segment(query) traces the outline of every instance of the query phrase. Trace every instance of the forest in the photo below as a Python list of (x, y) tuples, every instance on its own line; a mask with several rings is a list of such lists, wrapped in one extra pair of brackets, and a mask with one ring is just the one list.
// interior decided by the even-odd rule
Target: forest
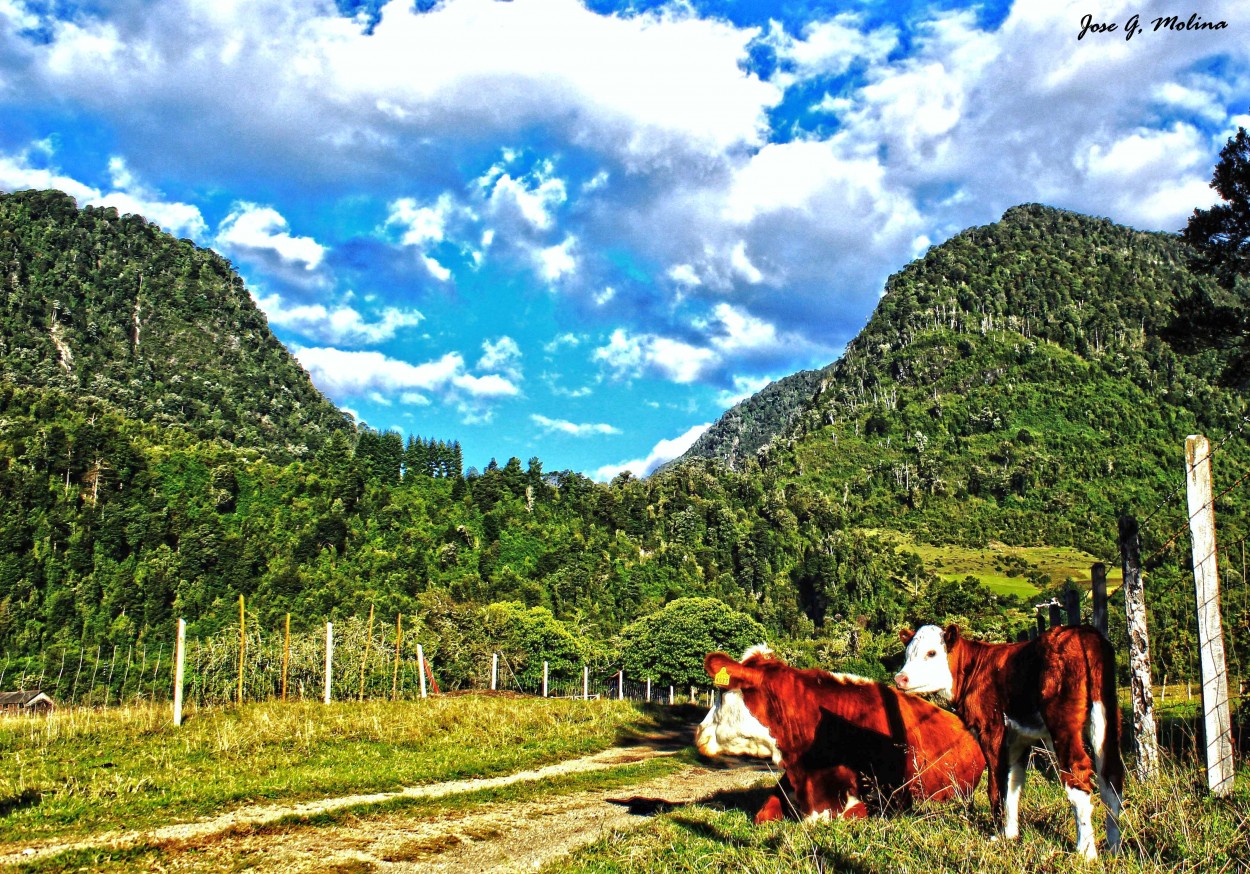
[[(733, 410), (684, 458), (644, 480), (625, 474), (604, 485), (572, 470), (547, 471), (540, 458), (465, 459), (455, 435), (404, 435), (358, 426), (325, 399), (273, 335), (228, 261), (133, 216), (77, 205), (59, 191), (0, 194), (0, 653), (31, 658), (47, 650), (168, 641), (178, 616), (200, 637), (230, 628), (242, 593), (261, 626), (276, 629), (287, 612), (301, 629), (370, 612), (411, 617), (450, 688), (469, 681), (472, 657), (504, 645), (607, 665), (632, 665), (662, 681), (685, 682), (696, 667), (662, 658), (669, 629), (717, 626), (722, 640), (764, 632), (795, 660), (881, 676), (904, 623), (957, 620), (999, 640), (1030, 623), (1034, 600), (991, 591), (972, 576), (953, 580), (918, 547), (1070, 546), (1117, 567), (1116, 520), (1126, 513), (1143, 519), (1150, 605), (1160, 667), (1176, 678), (1194, 670), (1192, 587), (1186, 576), (1188, 538), (1166, 545), (1184, 518), (1184, 436), (1204, 432), (1221, 445), (1214, 461), (1218, 489), (1250, 471), (1245, 399), (1217, 380), (1226, 352), (1174, 348), (1167, 338), (1179, 304), (1211, 283), (1189, 270), (1183, 241), (1039, 205), (1016, 206), (997, 223), (958, 234), (891, 277), (876, 312), (840, 361), (773, 386)], [(1216, 505), (1221, 541), (1230, 557), (1248, 533), (1242, 488)], [(1247, 591), (1238, 562), (1224, 561), (1227, 603), (1243, 609)], [(1247, 622), (1228, 622), (1230, 662), (1250, 657)], [(1039, 599), (1072, 584), (1033, 573)]]

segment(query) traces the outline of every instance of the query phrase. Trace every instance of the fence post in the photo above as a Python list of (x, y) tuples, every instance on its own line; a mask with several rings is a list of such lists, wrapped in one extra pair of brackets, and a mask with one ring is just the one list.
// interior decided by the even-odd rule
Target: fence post
[(669, 704), (672, 707), (675, 703), (675, 691), (674, 686), (670, 685)]
[(618, 700), (624, 700), (624, 673), (622, 668), (618, 674)]
[(646, 681), (646, 702), (649, 704), (651, 701), (651, 680), (649, 677)]
[(1049, 622), (1052, 629), (1063, 625), (1062, 609), (1057, 600), (1052, 600), (1049, 604)]
[(1040, 604), (1036, 606), (1036, 632), (1039, 636), (1046, 631), (1047, 627), (1046, 621), (1045, 605)]
[(1106, 569), (1106, 565), (1100, 561), (1091, 565), (1091, 580), (1093, 605), (1092, 609), (1091, 624), (1101, 632), (1104, 636), (1108, 636), (1108, 607)]
[(548, 660), (544, 660), (543, 665), (542, 696), (544, 698), (548, 698), (549, 664)]
[(497, 690), (498, 657), (498, 653), (492, 653), (491, 682), (490, 688), (492, 692)]
[(282, 701), (287, 701), (287, 690), (288, 672), (290, 649), (290, 613), (285, 614), (285, 628), (282, 673), (281, 685)]
[(427, 689), (425, 671), (425, 662), (422, 644), (417, 644), (418, 670), (420, 681), (420, 695), (422, 699), (427, 698)]
[(175, 646), (174, 696), (173, 703), (173, 722), (174, 726), (181, 726), (183, 719), (183, 694), (185, 661), (186, 625), (185, 620), (180, 618), (178, 622)]
[(245, 607), (244, 596), (240, 593), (239, 599), (240, 639), (238, 674), (237, 703), (242, 706), (243, 700), (244, 671), (246, 644), (245, 629)]
[(1224, 796), (1232, 793), (1234, 781), (1228, 689), (1219, 597), (1219, 582), (1217, 566), (1214, 512), (1211, 479), (1210, 445), (1204, 435), (1191, 435), (1186, 439), (1187, 500), (1191, 533), (1199, 640), (1208, 784), (1213, 795)]
[(1067, 625), (1074, 627), (1081, 625), (1081, 617), (1080, 594), (1076, 589), (1067, 589), (1064, 595), (1065, 605), (1065, 610), (1067, 614)]
[(396, 701), (398, 692), (398, 677), (402, 640), (402, 614), (397, 614), (396, 631), (396, 643), (394, 667), (393, 672), (392, 695), (392, 701)]
[(1158, 766), (1157, 733), (1153, 711), (1153, 695), (1146, 608), (1140, 561), (1140, 540), (1137, 520), (1133, 517), (1120, 517), (1119, 522), (1119, 537), (1122, 560), (1133, 713), (1134, 733), (1137, 751), (1137, 766), (1139, 777), (1145, 779), (1153, 778)]
[(366, 672), (367, 664), (371, 642), (372, 627), (374, 619), (374, 605), (371, 603), (367, 629), (366, 640), (362, 656), (359, 691), (359, 701), (363, 702), (365, 688)]
[(331, 703), (332, 697), (332, 669), (333, 647), (333, 636), (332, 623), (327, 621), (326, 628), (326, 650), (325, 673), (324, 702), (326, 704)]
[(588, 666), (584, 666), (583, 671), (583, 700), (588, 700), (589, 696), (589, 670)]

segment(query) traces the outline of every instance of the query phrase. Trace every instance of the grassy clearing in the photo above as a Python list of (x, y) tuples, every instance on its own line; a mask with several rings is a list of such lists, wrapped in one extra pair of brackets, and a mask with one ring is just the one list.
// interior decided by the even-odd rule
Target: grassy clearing
[(168, 707), (129, 707), (106, 711), (69, 710), (42, 719), (0, 718), (0, 754), (7, 765), (0, 773), (0, 844), (38, 841), (190, 820), (253, 803), (267, 803), (399, 789), (403, 786), (508, 773), (605, 749), (632, 732), (645, 731), (651, 716), (628, 703), (513, 699), (485, 696), (466, 696), (393, 703), (377, 702), (331, 704), (269, 702), (193, 713), (180, 729), (172, 727)]
[(929, 805), (893, 818), (822, 824), (783, 823), (754, 826), (747, 809), (692, 806), (658, 817), (639, 830), (611, 835), (544, 871), (604, 874), (731, 871), (749, 874), (768, 872), (904, 872), (984, 874), (997, 871), (1062, 872), (1099, 869), (1114, 872), (1250, 871), (1250, 769), (1241, 769), (1237, 793), (1229, 800), (1208, 799), (1196, 786), (1196, 768), (1170, 765), (1156, 784), (1129, 783), (1126, 796), (1124, 853), (1117, 857), (1103, 857), (1099, 865), (1087, 865), (1071, 852), (1075, 835), (1070, 806), (1055, 781), (1030, 772), (1022, 803), (1022, 838), (1016, 842), (990, 842), (991, 824), (983, 787), (972, 805)]

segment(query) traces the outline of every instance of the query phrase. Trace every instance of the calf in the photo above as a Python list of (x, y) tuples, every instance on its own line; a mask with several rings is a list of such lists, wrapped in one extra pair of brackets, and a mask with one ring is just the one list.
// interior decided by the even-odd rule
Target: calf
[[(766, 756), (783, 765), (795, 799), (796, 813), (806, 818), (859, 818), (869, 814), (865, 802), (879, 799), (883, 807), (906, 808), (915, 797), (943, 800), (958, 794), (970, 797), (984, 769), (984, 759), (975, 741), (955, 716), (924, 701), (863, 678), (792, 668), (766, 651), (749, 650), (741, 663), (720, 652), (707, 655), (704, 667), (726, 694), (696, 731), (696, 744), (702, 753)], [(780, 790), (757, 815), (756, 821), (782, 818), (783, 808)]]
[[(898, 687), (908, 691), (941, 693), (950, 698), (956, 712), (977, 738), (989, 768), (987, 783), (992, 812), (1005, 839), (1018, 837), (1018, 808), (1030, 747), (1041, 739), (1053, 750), (1077, 825), (1077, 851), (1092, 860), (1097, 855), (1092, 825), (1091, 777), (1096, 776), (1105, 807), (1107, 849), (1117, 853), (1121, 839), (1118, 823), (1123, 787), (1123, 766), (1120, 754), (1120, 714), (1116, 695), (1114, 654), (1108, 641), (1093, 627), (1053, 628), (1032, 641), (1010, 644), (991, 644), (965, 639), (954, 624), (944, 630), (930, 624), (915, 632), (904, 630), (899, 634), (906, 645), (906, 662), (896, 677)], [(1084, 743), (1087, 738), (1093, 750), (1093, 763)]]

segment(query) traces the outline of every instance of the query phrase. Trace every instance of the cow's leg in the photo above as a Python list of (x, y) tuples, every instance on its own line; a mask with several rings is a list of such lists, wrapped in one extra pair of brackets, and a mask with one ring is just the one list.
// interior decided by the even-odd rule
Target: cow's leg
[(988, 766), (986, 770), (987, 795), (996, 832), (995, 840), (1003, 833), (1004, 821), (1004, 805), (1003, 794), (1007, 783), (1010, 766), (1009, 750), (1006, 740), (1000, 731), (993, 737), (987, 737), (988, 732), (982, 732), (982, 751)]
[(779, 789), (773, 792), (765, 803), (756, 814), (754, 820), (757, 825), (766, 822), (783, 820), (785, 816), (784, 811), (785, 806)]
[(1051, 733), (1060, 769), (1060, 777), (1072, 807), (1077, 833), (1076, 848), (1078, 853), (1091, 860), (1097, 858), (1097, 853), (1092, 823), (1092, 804), (1091, 797), (1094, 771), (1091, 759), (1085, 749), (1083, 731), (1075, 730), (1068, 724), (1052, 724)]
[(1007, 839), (1016, 839), (1019, 834), (1019, 802), (1025, 782), (1031, 744), (1028, 739), (1017, 735), (1005, 743), (1007, 767), (1002, 830), (1003, 837)]
[[(1100, 701), (1092, 704), (1089, 728), (1089, 737), (1100, 795), (1107, 811), (1105, 826), (1108, 853), (1119, 853), (1121, 837), (1118, 821), (1122, 809), (1123, 767), (1118, 744), (1118, 732), (1107, 733), (1108, 717), (1105, 706)], [(1111, 714), (1114, 719), (1119, 714)]]

